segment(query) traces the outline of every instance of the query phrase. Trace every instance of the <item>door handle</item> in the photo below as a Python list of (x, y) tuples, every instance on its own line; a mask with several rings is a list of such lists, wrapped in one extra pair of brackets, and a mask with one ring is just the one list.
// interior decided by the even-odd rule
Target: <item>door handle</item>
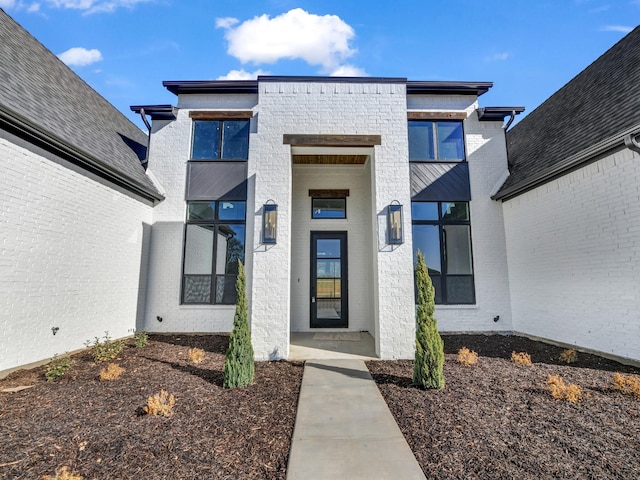
[(312, 297), (311, 300), (312, 303), (315, 303), (315, 297)]

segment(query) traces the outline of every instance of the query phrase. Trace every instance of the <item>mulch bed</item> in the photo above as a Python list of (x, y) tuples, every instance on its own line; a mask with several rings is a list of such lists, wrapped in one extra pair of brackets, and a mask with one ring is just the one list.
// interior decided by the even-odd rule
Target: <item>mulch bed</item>
[[(518, 337), (471, 335), (444, 336), (446, 358), (444, 368), (446, 387), (439, 391), (423, 391), (411, 386), (413, 361), (376, 361), (366, 363), (427, 477), (443, 479), (474, 478), (508, 479), (517, 478), (640, 478), (640, 400), (616, 391), (612, 381), (613, 372), (640, 374), (640, 370), (589, 354), (579, 352), (577, 362), (568, 365), (557, 360), (564, 349)], [(577, 404), (553, 399), (546, 388), (547, 374), (559, 374), (569, 383), (580, 385), (589, 396)], [(455, 361), (458, 349), (464, 346), (480, 354), (478, 365), (464, 367)], [(534, 366), (519, 366), (510, 361), (511, 351), (528, 352), (531, 356)]]
[[(87, 352), (75, 355), (73, 367), (57, 382), (46, 382), (43, 368), (16, 372), (0, 382), (0, 389), (33, 384), (33, 388), (15, 393), (0, 393), (0, 478), (40, 479), (45, 475), (55, 476), (55, 470), (64, 465), (87, 479), (145, 478), (152, 479), (184, 479), (207, 478), (225, 479), (250, 478), (285, 479), (303, 367), (301, 363), (279, 362), (256, 362), (255, 384), (245, 388), (222, 389), (222, 373), (228, 336), (223, 335), (152, 336), (146, 348), (136, 349), (131, 341), (116, 362), (127, 370), (118, 380), (100, 383), (98, 376), (105, 364), (95, 364)], [(175, 396), (174, 416), (170, 417), (144, 415), (142, 409), (149, 396), (158, 393), (163, 388)], [(207, 352), (203, 363), (195, 365), (187, 361), (187, 350), (197, 346)]]

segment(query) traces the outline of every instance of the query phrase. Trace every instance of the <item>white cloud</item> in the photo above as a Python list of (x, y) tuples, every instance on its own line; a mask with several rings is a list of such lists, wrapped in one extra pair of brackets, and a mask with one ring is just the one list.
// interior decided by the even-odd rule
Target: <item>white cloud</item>
[(15, 0), (0, 0), (0, 8), (3, 8), (8, 9), (13, 8), (15, 4)]
[(624, 34), (631, 32), (634, 28), (630, 26), (616, 25), (606, 25), (599, 30), (604, 31), (617, 32), (626, 33)]
[(327, 15), (321, 16), (309, 13), (302, 9), (297, 8), (272, 18), (265, 14), (243, 22), (234, 27), (230, 26), (230, 19), (218, 19), (217, 26), (226, 30), (225, 37), (228, 42), (227, 53), (244, 63), (274, 63), (282, 59), (301, 59), (311, 65), (320, 65), (324, 72), (330, 72), (339, 68), (343, 61), (357, 52), (348, 43), (356, 36), (353, 28), (335, 15)]
[(495, 53), (489, 56), (485, 56), (485, 61), (506, 61), (509, 57), (510, 56), (508, 52), (501, 52), (499, 53)]
[(260, 75), (267, 75), (270, 73), (259, 69), (253, 72), (248, 72), (243, 69), (238, 70), (231, 70), (225, 75), (218, 77), (217, 80), (251, 80), (256, 79)]
[(46, 0), (50, 7), (82, 10), (85, 15), (96, 13), (105, 12), (112, 12), (119, 8), (123, 7), (131, 9), (138, 3), (149, 2), (154, 0)]
[(364, 69), (352, 65), (347, 64), (339, 66), (329, 75), (339, 77), (361, 77), (368, 76)]
[(84, 66), (92, 64), (102, 60), (102, 55), (100, 51), (96, 49), (89, 50), (81, 47), (74, 47), (58, 55), (58, 58), (64, 62), (67, 66)]
[(27, 12), (30, 13), (37, 13), (40, 9), (40, 4), (38, 3), (34, 3), (27, 7)]
[(239, 20), (235, 18), (231, 17), (226, 17), (224, 18), (216, 18), (215, 26), (218, 28), (228, 29), (239, 22)]

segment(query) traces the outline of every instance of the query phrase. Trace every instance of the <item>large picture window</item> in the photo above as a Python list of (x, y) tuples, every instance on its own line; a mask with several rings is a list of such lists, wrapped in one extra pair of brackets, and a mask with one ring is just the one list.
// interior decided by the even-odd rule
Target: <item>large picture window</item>
[(417, 253), (419, 249), (424, 256), (435, 290), (435, 304), (474, 304), (475, 300), (469, 206), (468, 202), (412, 202), (412, 223), (414, 254), (414, 266), (417, 262)]
[(195, 120), (193, 127), (193, 139), (191, 157), (192, 160), (248, 160), (249, 130), (250, 120)]
[(232, 201), (218, 201), (204, 202), (187, 202), (187, 222), (185, 226), (184, 261), (183, 265), (182, 304), (236, 304), (235, 286), (239, 262), (244, 261), (246, 202)]
[(408, 125), (409, 151), (409, 161), (457, 162), (465, 160), (463, 125), (461, 121), (447, 120), (436, 121), (416, 120), (409, 120)]

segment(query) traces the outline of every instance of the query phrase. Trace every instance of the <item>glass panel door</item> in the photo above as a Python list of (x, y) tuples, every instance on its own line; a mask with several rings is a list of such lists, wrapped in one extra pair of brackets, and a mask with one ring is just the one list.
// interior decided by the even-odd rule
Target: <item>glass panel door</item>
[(311, 232), (311, 328), (344, 328), (348, 326), (347, 298), (347, 232)]

